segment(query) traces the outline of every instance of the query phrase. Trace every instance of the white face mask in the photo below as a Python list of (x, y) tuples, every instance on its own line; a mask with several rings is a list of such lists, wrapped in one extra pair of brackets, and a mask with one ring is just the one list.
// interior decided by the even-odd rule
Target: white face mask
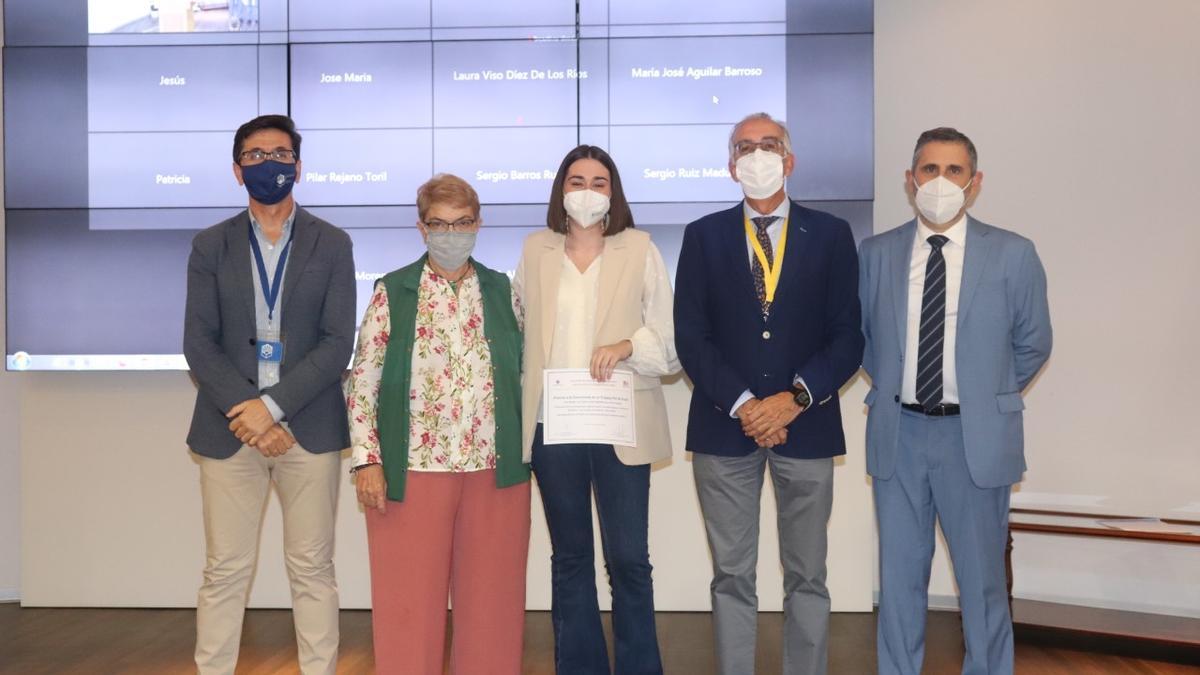
[(767, 152), (760, 148), (751, 153), (740, 157), (735, 162), (736, 174), (746, 197), (753, 199), (766, 199), (776, 194), (783, 187), (784, 179), (783, 156), (773, 152)]
[[(965, 190), (943, 176), (938, 176), (922, 185), (916, 186), (915, 203), (922, 216), (928, 221), (939, 226), (947, 223), (959, 213), (963, 207), (965, 200)], [(914, 186), (916, 181), (914, 176)]]
[(610, 198), (606, 195), (589, 189), (568, 192), (564, 193), (564, 206), (568, 216), (583, 228), (588, 228), (600, 221), (608, 214), (610, 206)]

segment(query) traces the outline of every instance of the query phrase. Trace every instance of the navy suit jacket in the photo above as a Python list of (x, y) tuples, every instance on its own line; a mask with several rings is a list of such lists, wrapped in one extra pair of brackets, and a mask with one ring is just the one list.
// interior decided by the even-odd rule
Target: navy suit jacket
[(758, 445), (742, 432), (740, 421), (730, 416), (730, 407), (746, 389), (761, 398), (789, 389), (796, 375), (804, 379), (814, 403), (789, 425), (787, 442), (773, 449), (783, 456), (798, 458), (829, 457), (846, 453), (837, 391), (859, 368), (863, 351), (858, 292), (858, 261), (849, 223), (832, 215), (791, 203), (782, 273), (768, 321), (764, 322), (752, 275), (744, 225), (744, 208), (741, 202), (731, 209), (708, 215), (687, 226), (677, 267), (674, 315), (677, 350), (681, 363), (694, 385), (688, 421), (686, 448), (693, 452), (737, 457), (754, 451)]
[[(350, 445), (341, 377), (351, 358), (355, 325), (355, 279), (351, 239), (343, 231), (298, 207), (293, 226), (295, 235), (287, 263), (281, 297), (284, 355), (279, 383), (265, 390), (284, 412), (286, 421), (300, 446), (314, 453), (338, 451)], [(229, 429), (225, 413), (239, 402), (259, 397), (254, 290), (249, 239), (250, 219), (247, 210), (196, 235), (189, 260), (183, 351), (199, 390), (187, 441), (190, 448), (200, 455), (216, 458), (231, 457), (243, 445)]]

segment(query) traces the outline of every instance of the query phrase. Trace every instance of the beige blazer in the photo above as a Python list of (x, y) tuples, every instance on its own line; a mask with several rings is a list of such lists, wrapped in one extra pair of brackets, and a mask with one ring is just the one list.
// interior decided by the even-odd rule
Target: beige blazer
[[(558, 287), (565, 250), (565, 235), (546, 229), (530, 235), (525, 241), (522, 254), (524, 277), (522, 304), (524, 309), (524, 333), (522, 393), (523, 449), (525, 462), (530, 461), (537, 416), (543, 392), (543, 372), (549, 357), (556, 319)], [(646, 257), (651, 238), (645, 232), (627, 229), (605, 239), (605, 249), (600, 263), (594, 345), (605, 345), (629, 338), (644, 324), (642, 303)], [(638, 447), (615, 446), (616, 455), (626, 465), (648, 464), (669, 457), (672, 451), (665, 402), (660, 378), (635, 374), (635, 409)]]

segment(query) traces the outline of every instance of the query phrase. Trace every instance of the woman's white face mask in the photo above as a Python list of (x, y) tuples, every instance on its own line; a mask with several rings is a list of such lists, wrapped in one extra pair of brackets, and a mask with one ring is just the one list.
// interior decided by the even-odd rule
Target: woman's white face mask
[(608, 214), (610, 207), (610, 198), (602, 193), (590, 189), (573, 191), (564, 193), (564, 207), (569, 217), (583, 228), (588, 228), (599, 222)]

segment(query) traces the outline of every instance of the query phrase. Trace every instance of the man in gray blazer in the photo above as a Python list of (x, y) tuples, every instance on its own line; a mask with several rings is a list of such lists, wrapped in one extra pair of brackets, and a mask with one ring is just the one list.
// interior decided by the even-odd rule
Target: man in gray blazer
[(300, 136), (288, 117), (268, 114), (240, 126), (233, 141), (233, 176), (249, 191), (249, 209), (196, 235), (189, 260), (183, 351), (199, 389), (187, 441), (200, 466), (207, 560), (197, 603), (196, 663), (200, 674), (232, 674), (236, 665), (244, 610), (256, 560), (261, 516), (272, 481), (280, 496), (284, 522), (285, 558), (291, 587), (301, 673), (334, 674), (338, 643), (338, 603), (332, 558), (334, 521), (341, 450), (350, 446), (341, 381), (352, 352), (355, 317), (355, 281), (351, 242), (346, 233), (297, 206), (290, 192), (300, 173)]
[(1016, 234), (980, 222), (966, 213), (966, 202), (979, 191), (983, 176), (977, 169), (977, 151), (969, 138), (952, 128), (936, 128), (920, 135), (907, 177), (919, 218), (862, 242), (860, 249), (860, 293), (866, 342), (863, 365), (873, 384), (868, 394), (867, 463), (871, 474), (879, 529), (881, 584), (877, 641), (879, 674), (920, 674), (923, 657), (927, 593), (934, 542), (935, 519), (940, 522), (948, 544), (959, 589), (965, 647), (963, 674), (1013, 673), (1013, 649), (1004, 560), (1011, 485), (1019, 481), (1026, 466), (1023, 453), (1022, 393), (1048, 358), (1052, 343), (1045, 274), (1032, 242)]

